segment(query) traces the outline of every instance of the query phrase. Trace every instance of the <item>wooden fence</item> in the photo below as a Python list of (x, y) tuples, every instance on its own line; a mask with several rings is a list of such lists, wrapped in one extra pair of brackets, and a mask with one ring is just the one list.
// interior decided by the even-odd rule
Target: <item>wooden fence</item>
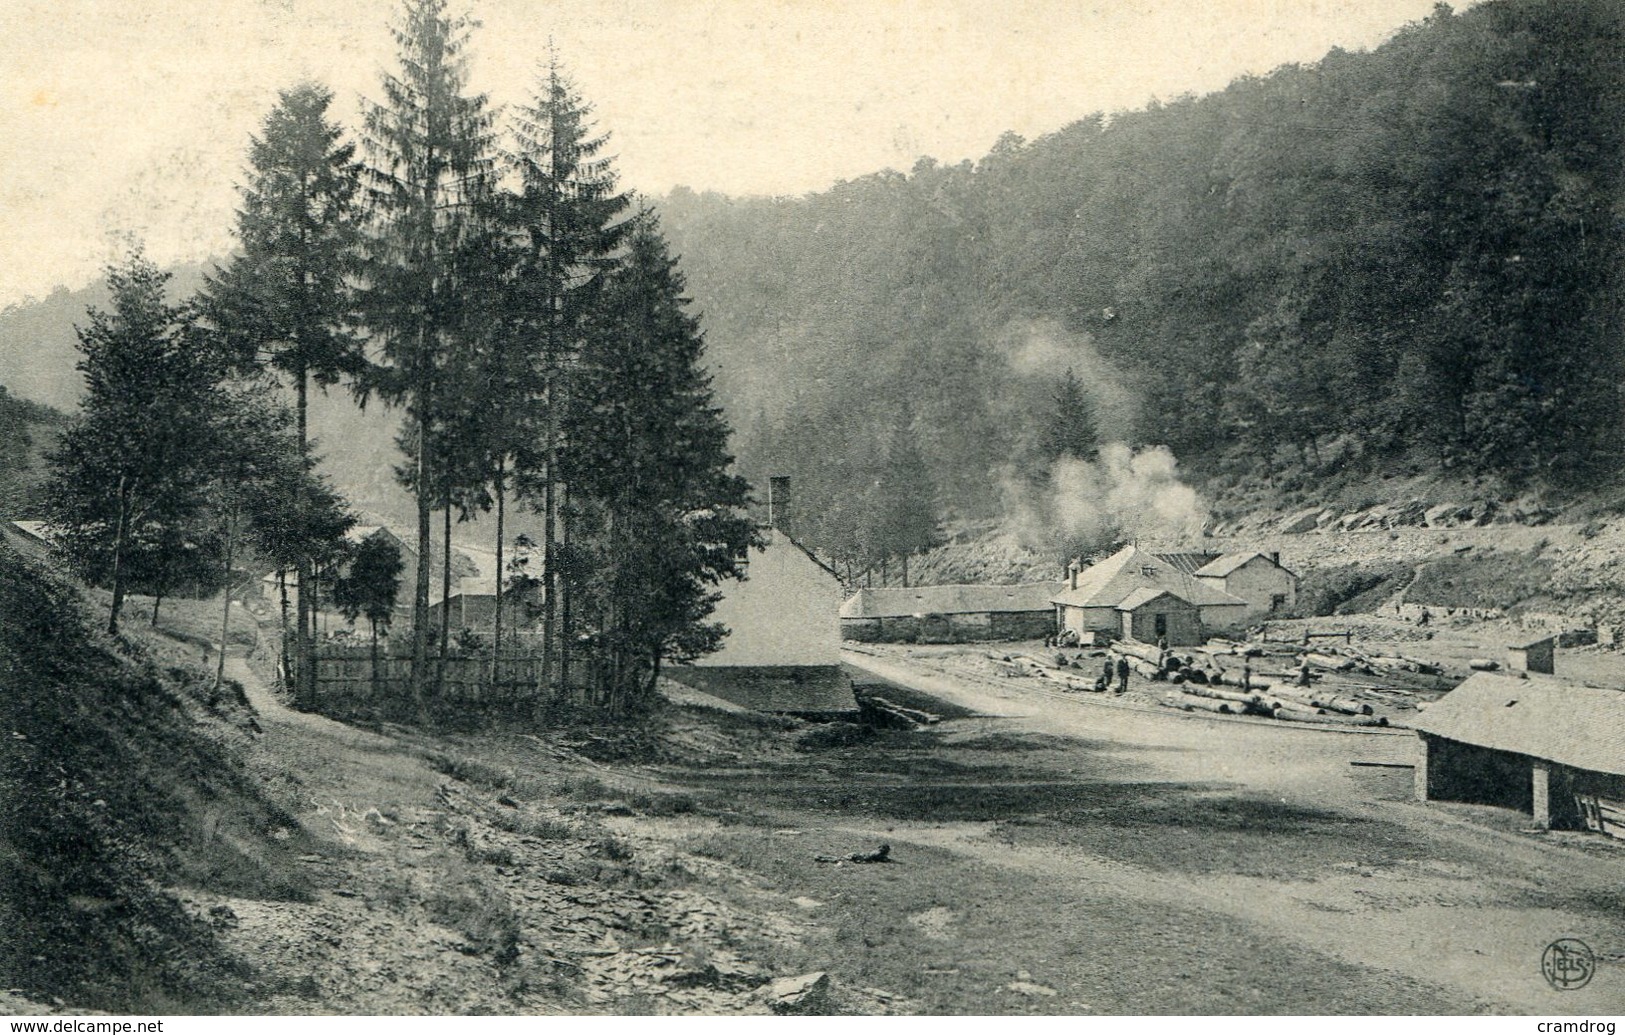
[[(442, 660), (430, 655), (427, 692), (434, 711), (450, 715), (460, 712), (494, 714), (523, 712), (555, 697), (558, 688), (543, 684), (543, 660), (539, 652), (505, 652), (494, 660), (489, 653), (455, 654)], [(370, 648), (323, 645), (317, 649), (315, 680), (318, 711), (338, 717), (404, 718), (412, 711), (411, 657), (380, 650), (375, 664)]]

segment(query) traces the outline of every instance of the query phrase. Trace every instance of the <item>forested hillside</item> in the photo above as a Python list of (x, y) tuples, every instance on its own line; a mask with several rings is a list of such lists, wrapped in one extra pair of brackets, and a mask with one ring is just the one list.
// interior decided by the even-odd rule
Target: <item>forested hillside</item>
[(45, 405), (12, 396), (4, 386), (0, 384), (0, 519), (14, 520), (34, 517), (41, 497), (47, 454), (53, 448), (66, 421), (65, 415)]
[(1617, 3), (1492, 0), (1458, 15), (1443, 4), (1371, 53), (1330, 52), (1320, 63), (1238, 81), (1221, 93), (1084, 119), (1038, 141), (1007, 135), (981, 161), (946, 167), (925, 158), (908, 173), (883, 172), (801, 199), (739, 200), (678, 189), (660, 207), (706, 325), (721, 396), (731, 405), (746, 473), (794, 475), (801, 532), (827, 548), (861, 550), (864, 537), (885, 537), (876, 503), (899, 494), (897, 458), (918, 449), (937, 502), (964, 515), (1007, 510), (1012, 486), (1045, 482), (1056, 453), (1045, 444), (1067, 368), (1084, 380), (1099, 441), (1166, 445), (1211, 493), (1272, 477), (1395, 471), (1481, 477), (1508, 489), (1583, 486), (1612, 475), (1620, 439), (1622, 173), (1625, 169), (1625, 48)]

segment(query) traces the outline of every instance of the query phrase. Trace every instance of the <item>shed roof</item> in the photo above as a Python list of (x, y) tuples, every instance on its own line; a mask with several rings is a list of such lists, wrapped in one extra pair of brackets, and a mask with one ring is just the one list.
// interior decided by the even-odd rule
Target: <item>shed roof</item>
[(1415, 720), (1414, 727), (1420, 731), (1464, 743), (1531, 756), (1586, 770), (1625, 775), (1625, 692), (1575, 684), (1558, 678), (1535, 676), (1525, 679), (1490, 673), (1477, 673), (1432, 705)]
[(1552, 634), (1547, 634), (1537, 638), (1510, 644), (1508, 649), (1515, 650), (1527, 650), (1545, 646), (1551, 646), (1557, 637)]
[(1190, 602), (1167, 590), (1156, 587), (1144, 587), (1131, 593), (1117, 605), (1117, 610), (1128, 611), (1134, 611), (1156, 600), (1167, 597), (1187, 607), (1194, 607)]
[(14, 528), (30, 538), (45, 543), (52, 543), (55, 539), (55, 530), (48, 522), (37, 520), (18, 520), (11, 523)]
[(1078, 589), (1062, 589), (1052, 598), (1053, 602), (1070, 606), (1115, 608), (1137, 590), (1154, 586), (1200, 607), (1233, 605), (1246, 607), (1246, 602), (1210, 584), (1186, 574), (1162, 558), (1133, 546), (1128, 546), (1079, 574)]
[(904, 617), (919, 614), (947, 614), (1052, 611), (1051, 597), (1065, 584), (1058, 581), (1013, 585), (947, 585), (899, 588), (861, 589), (841, 605), (840, 616), (844, 618)]

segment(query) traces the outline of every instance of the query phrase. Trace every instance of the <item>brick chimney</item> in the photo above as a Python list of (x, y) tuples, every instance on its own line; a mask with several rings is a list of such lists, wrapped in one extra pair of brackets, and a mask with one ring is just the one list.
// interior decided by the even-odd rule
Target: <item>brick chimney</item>
[(1080, 562), (1075, 559), (1067, 567), (1069, 590), (1075, 590), (1078, 588), (1078, 579), (1081, 568)]
[(767, 527), (772, 528), (778, 527), (778, 522), (782, 521), (790, 504), (791, 494), (791, 480), (789, 476), (770, 476), (768, 480), (767, 511)]

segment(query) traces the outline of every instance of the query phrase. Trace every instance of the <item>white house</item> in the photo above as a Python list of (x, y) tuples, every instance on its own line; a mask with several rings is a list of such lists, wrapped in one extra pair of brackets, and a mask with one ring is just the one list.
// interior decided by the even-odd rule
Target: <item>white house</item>
[(745, 580), (721, 585), (722, 598), (710, 619), (721, 622), (728, 630), (721, 649), (688, 665), (669, 668), (671, 678), (732, 702), (763, 711), (822, 714), (857, 710), (849, 680), (840, 666), (841, 636), (839, 614), (843, 593), (838, 575), (780, 529), (765, 529), (766, 546), (749, 551)]
[(1063, 588), (1052, 598), (1059, 628), (1077, 633), (1165, 640), (1171, 645), (1195, 645), (1216, 632), (1233, 632), (1242, 626), (1249, 603), (1184, 570), (1185, 566), (1132, 545), (1081, 571), (1074, 563)]
[(1240, 552), (1223, 554), (1195, 571), (1198, 580), (1248, 604), (1246, 617), (1248, 621), (1292, 608), (1296, 602), (1298, 576), (1280, 564), (1279, 553)]

